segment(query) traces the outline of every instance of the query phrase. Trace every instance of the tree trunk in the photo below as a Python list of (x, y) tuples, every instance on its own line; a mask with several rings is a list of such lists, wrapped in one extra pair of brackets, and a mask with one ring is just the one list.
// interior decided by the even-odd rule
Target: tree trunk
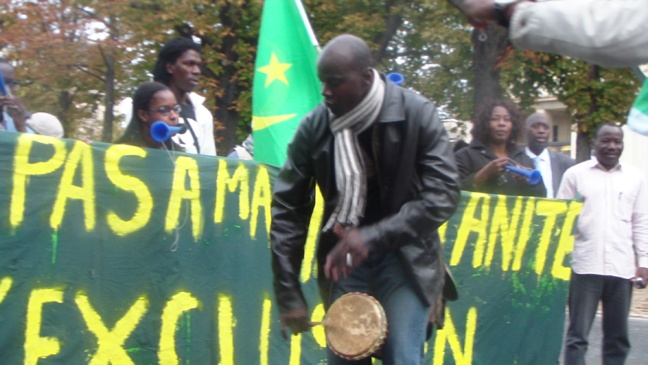
[[(217, 136), (217, 147), (218, 155), (225, 156), (234, 148), (237, 143), (237, 129), (239, 122), (240, 111), (237, 104), (241, 93), (241, 87), (238, 81), (239, 76), (238, 74), (239, 70), (236, 65), (239, 58), (236, 48), (236, 29), (238, 25), (239, 9), (230, 3), (222, 8), (223, 15), (221, 17), (224, 27), (232, 29), (231, 35), (227, 36), (220, 41), (218, 53), (224, 55), (221, 62), (223, 66), (222, 72), (217, 77), (217, 81), (222, 92), (216, 95), (214, 115), (215, 121), (215, 137)], [(249, 126), (252, 121), (245, 121)]]
[(472, 35), (472, 39), (474, 50), (473, 68), (474, 70), (474, 97), (473, 116), (483, 102), (493, 98), (497, 99), (502, 97), (502, 90), (500, 84), (500, 72), (498, 64), (507, 46), (509, 46), (508, 37), (506, 30), (495, 25), (490, 25), (484, 29), (474, 29)]
[(110, 54), (106, 55), (106, 63), (107, 68), (105, 76), (105, 91), (104, 104), (105, 108), (104, 113), (104, 118), (102, 136), (102, 142), (112, 142), (113, 136), (113, 132), (114, 116), (113, 107), (115, 103), (115, 76), (114, 65), (115, 61), (114, 56), (111, 52)]
[(579, 163), (590, 159), (591, 154), (591, 150), (589, 134), (590, 133), (582, 131), (579, 124), (576, 142), (576, 161)]
[(106, 69), (104, 80), (105, 90), (104, 104), (105, 108), (104, 113), (104, 121), (102, 135), (102, 141), (107, 142), (112, 142), (113, 138), (114, 111), (115, 99), (115, 81), (116, 75), (115, 71), (116, 57), (114, 44), (117, 44), (119, 37), (119, 33), (115, 26), (117, 20), (115, 16), (111, 14), (108, 25), (109, 26), (110, 38), (114, 43), (109, 45), (102, 53)]
[[(590, 140), (594, 137), (591, 123), (590, 125), (586, 125), (579, 121), (577, 130), (576, 153), (576, 159), (578, 163), (590, 159), (591, 153), (591, 147)], [(591, 115), (595, 113), (599, 110), (598, 93), (593, 91), (591, 86), (588, 86), (583, 92), (587, 92), (590, 96), (589, 113)], [(600, 70), (599, 66), (593, 65), (589, 65), (589, 69), (587, 77), (588, 83), (590, 85), (599, 80), (600, 78)]]
[(385, 2), (386, 12), (388, 15), (385, 19), (385, 30), (377, 35), (379, 36), (374, 41), (378, 46), (377, 50), (373, 53), (374, 63), (380, 65), (385, 57), (387, 48), (397, 32), (403, 23), (403, 18), (399, 10), (394, 11), (394, 9), (400, 9), (404, 6), (407, 6), (409, 2), (402, 0), (396, 0), (398, 1)]
[[(64, 129), (64, 137), (72, 137), (70, 133), (71, 131), (75, 131), (77, 122), (68, 118), (68, 114), (72, 105), (72, 98), (68, 90), (64, 90), (59, 92), (58, 98), (58, 102), (60, 111), (57, 115)], [(76, 136), (76, 134), (73, 135)]]
[[(235, 67), (225, 67), (225, 73), (219, 77), (219, 82), (223, 91), (222, 95), (216, 97), (216, 105), (218, 105), (214, 113), (216, 123), (215, 132), (218, 136), (217, 147), (219, 156), (225, 156), (234, 148), (237, 143), (237, 130), (240, 113), (236, 110), (235, 105), (240, 94), (237, 83), (229, 81), (237, 70), (231, 70)], [(250, 120), (247, 124), (251, 124)]]

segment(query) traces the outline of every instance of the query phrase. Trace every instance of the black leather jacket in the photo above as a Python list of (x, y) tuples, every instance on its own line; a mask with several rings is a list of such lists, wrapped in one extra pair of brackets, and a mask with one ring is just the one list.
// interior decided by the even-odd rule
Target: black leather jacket
[[(385, 99), (377, 121), (372, 128), (371, 142), (380, 190), (380, 196), (384, 217), (376, 223), (360, 227), (361, 236), (372, 252), (397, 252), (406, 269), (416, 283), (420, 296), (429, 304), (434, 304), (444, 284), (443, 258), (437, 230), (455, 211), (459, 197), (458, 172), (446, 131), (439, 119), (433, 103), (410, 91), (386, 81)], [(324, 224), (335, 207), (337, 196), (334, 167), (334, 139), (329, 127), (329, 112), (323, 103), (302, 119), (288, 150), (287, 159), (275, 182), (272, 209), (271, 240), (275, 290), (280, 311), (284, 312), (307, 306), (300, 286), (299, 277), (309, 222), (314, 203), (315, 183), (319, 186), (325, 203), (323, 220)], [(330, 285), (323, 276), (323, 267), (327, 255), (338, 241), (332, 232), (323, 232), (320, 236), (317, 252), (320, 292), (326, 305)]]

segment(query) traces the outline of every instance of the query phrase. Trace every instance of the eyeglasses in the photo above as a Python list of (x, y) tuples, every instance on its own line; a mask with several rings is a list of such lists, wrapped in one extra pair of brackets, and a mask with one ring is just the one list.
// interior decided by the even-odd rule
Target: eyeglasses
[(172, 111), (177, 112), (175, 113), (180, 114), (181, 110), (182, 110), (181, 105), (178, 104), (171, 107), (169, 106), (163, 106), (156, 108), (150, 108), (147, 110), (152, 111), (165, 115)]

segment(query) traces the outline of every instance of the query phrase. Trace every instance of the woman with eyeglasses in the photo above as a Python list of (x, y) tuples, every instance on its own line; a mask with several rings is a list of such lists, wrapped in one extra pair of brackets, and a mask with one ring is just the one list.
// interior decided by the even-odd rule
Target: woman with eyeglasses
[(151, 125), (160, 120), (170, 126), (177, 126), (179, 122), (180, 105), (178, 104), (174, 94), (167, 86), (158, 82), (146, 82), (138, 86), (133, 96), (133, 109), (131, 119), (123, 135), (117, 142), (142, 147), (183, 151), (181, 147), (175, 143), (170, 138), (163, 143), (155, 141), (151, 136), (150, 131)]
[(473, 138), (469, 145), (458, 150), (455, 155), (460, 177), (461, 189), (470, 191), (494, 194), (546, 197), (546, 190), (542, 181), (533, 186), (526, 177), (505, 168), (506, 164), (530, 170), (534, 169), (534, 163), (516, 143), (522, 132), (522, 116), (513, 102), (506, 100), (492, 100), (481, 105), (477, 112), (471, 133)]

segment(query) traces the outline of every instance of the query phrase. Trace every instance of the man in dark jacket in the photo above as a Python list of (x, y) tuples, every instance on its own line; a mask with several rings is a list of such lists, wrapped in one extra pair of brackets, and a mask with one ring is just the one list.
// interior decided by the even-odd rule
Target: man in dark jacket
[(562, 177), (566, 170), (574, 165), (575, 161), (569, 157), (563, 154), (547, 148), (551, 129), (551, 119), (548, 114), (537, 112), (526, 118), (526, 132), (527, 146), (525, 149), (526, 154), (534, 161), (535, 168), (541, 172), (543, 180), (547, 193), (546, 198), (554, 198), (560, 184)]
[[(450, 143), (433, 103), (388, 81), (371, 67), (371, 53), (365, 42), (355, 36), (342, 35), (335, 38), (321, 51), (317, 66), (325, 101), (303, 119), (288, 149), (287, 160), (275, 183), (273, 196), (271, 236), (274, 283), (282, 324), (297, 334), (308, 329), (309, 311), (300, 287), (299, 276), (310, 217), (314, 206), (315, 184), (319, 186), (325, 202), (324, 223), (317, 250), (320, 291), (326, 307), (345, 293), (359, 291), (372, 295), (383, 305), (389, 325), (389, 335), (382, 350), (384, 364), (422, 364), (428, 311), (440, 296), (444, 282), (443, 258), (437, 230), (455, 211), (459, 197), (458, 177)], [(329, 352), (329, 364), (346, 363)]]

